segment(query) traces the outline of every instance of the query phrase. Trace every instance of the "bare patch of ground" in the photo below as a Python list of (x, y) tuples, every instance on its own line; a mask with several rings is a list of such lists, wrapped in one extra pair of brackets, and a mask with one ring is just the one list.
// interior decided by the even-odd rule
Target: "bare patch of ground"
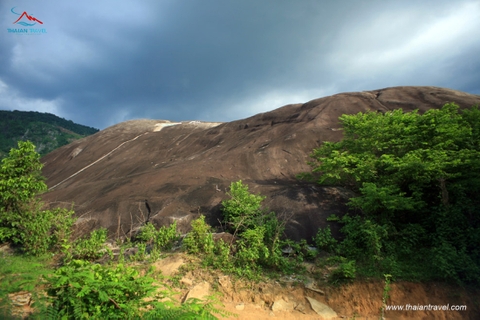
[[(208, 287), (203, 296), (218, 293), (218, 298), (223, 305), (223, 309), (237, 315), (226, 318), (231, 319), (259, 320), (264, 319), (323, 319), (312, 309), (309, 299), (313, 299), (330, 307), (337, 313), (337, 319), (379, 319), (381, 314), (382, 300), (384, 285), (383, 281), (363, 281), (337, 286), (333, 286), (323, 281), (315, 280), (323, 276), (323, 271), (312, 268), (307, 268), (307, 273), (301, 276), (286, 276), (279, 279), (266, 279), (260, 282), (250, 281), (223, 274), (217, 270), (201, 268), (197, 266), (192, 267), (192, 263), (199, 262), (183, 254), (176, 254), (166, 259), (160, 260), (155, 263), (155, 267), (159, 270), (174, 263), (180, 264), (176, 274), (181, 274), (180, 288), (175, 289), (180, 292), (179, 300), (183, 301), (190, 291)], [(476, 319), (480, 311), (480, 290), (475, 290), (439, 283), (430, 283), (394, 282), (391, 286), (387, 303), (393, 305), (467, 305), (467, 311), (386, 311), (385, 315), (386, 319)]]

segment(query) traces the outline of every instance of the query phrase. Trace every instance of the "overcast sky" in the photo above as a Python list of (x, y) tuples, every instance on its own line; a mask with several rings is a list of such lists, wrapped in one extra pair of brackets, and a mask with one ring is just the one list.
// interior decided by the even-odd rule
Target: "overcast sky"
[[(0, 0), (0, 109), (50, 112), (75, 122), (101, 129), (122, 121), (139, 118), (175, 120), (231, 121), (274, 109), (290, 103), (298, 103), (341, 92), (372, 90), (399, 85), (431, 85), (480, 94), (480, 1), (354, 0), (129, 0)], [(26, 27), (14, 23), (24, 11), (43, 23), (21, 19), (36, 25)], [(45, 29), (46, 33), (33, 35), (10, 32), (7, 29)]]

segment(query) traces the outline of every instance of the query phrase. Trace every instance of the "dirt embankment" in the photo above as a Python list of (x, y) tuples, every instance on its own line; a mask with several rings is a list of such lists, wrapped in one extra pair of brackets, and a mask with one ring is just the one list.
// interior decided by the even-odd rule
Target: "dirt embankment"
[[(224, 309), (238, 315), (238, 319), (232, 315), (229, 319), (257, 320), (264, 319), (373, 319), (380, 319), (385, 284), (381, 281), (358, 282), (339, 286), (328, 285), (324, 280), (325, 270), (316, 269), (313, 264), (306, 264), (307, 273), (301, 276), (286, 276), (276, 280), (266, 280), (262, 282), (239, 280), (212, 270), (197, 268), (181, 274), (180, 284), (184, 289), (176, 289), (181, 293), (178, 299), (183, 300), (189, 297), (202, 298), (209, 294), (220, 293), (219, 300), (224, 304)], [(385, 319), (439, 319), (444, 320), (477, 319), (480, 314), (480, 290), (439, 283), (392, 282), (387, 305), (393, 307), (404, 307), (404, 311), (384, 311)], [(184, 255), (173, 255), (166, 259), (160, 260), (154, 264), (157, 271), (169, 276), (175, 276), (181, 270), (181, 266), (189, 263), (189, 258)], [(336, 313), (336, 317), (320, 316), (312, 307), (311, 300), (317, 301), (329, 307)], [(458, 308), (462, 310), (435, 310), (444, 308), (453, 309)]]

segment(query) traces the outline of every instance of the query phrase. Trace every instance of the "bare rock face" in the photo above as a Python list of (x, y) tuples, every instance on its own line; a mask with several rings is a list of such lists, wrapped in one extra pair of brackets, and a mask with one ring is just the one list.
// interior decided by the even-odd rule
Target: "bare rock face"
[(208, 282), (204, 281), (196, 285), (189, 291), (185, 297), (184, 302), (189, 300), (190, 299), (197, 299), (201, 300), (206, 298), (210, 293), (211, 286)]
[(324, 141), (339, 141), (343, 135), (338, 119), (339, 115), (370, 111), (385, 111), (401, 108), (405, 111), (419, 109), (420, 113), (432, 108), (439, 108), (448, 102), (454, 102), (465, 108), (480, 103), (480, 96), (434, 87), (397, 87), (373, 91), (339, 94), (300, 104), (289, 105), (245, 119), (226, 123), (210, 123), (195, 121), (174, 123), (160, 120), (133, 120), (118, 124), (56, 150), (42, 158), (49, 191), (42, 198), (53, 206), (73, 204), (78, 217), (77, 226), (81, 233), (100, 227), (107, 227), (112, 237), (128, 235), (148, 220), (160, 226), (176, 221), (182, 232), (187, 232), (192, 219), (203, 213), (211, 225), (218, 225), (221, 218), (221, 201), (227, 198), (226, 191), (231, 182), (241, 180), (249, 185), (250, 191), (267, 196), (264, 205), (288, 220), (287, 234), (294, 239), (306, 238), (310, 240), (320, 227), (325, 227), (327, 217), (332, 214), (343, 215), (348, 194), (340, 188), (321, 186), (297, 181), (295, 175), (311, 170), (307, 163), (310, 153)]
[(281, 299), (274, 302), (271, 309), (272, 309), (273, 312), (278, 312), (293, 311), (295, 306), (294, 303)]
[(12, 316), (17, 317), (23, 319), (28, 317), (28, 315), (32, 313), (33, 309), (31, 308), (32, 298), (32, 294), (27, 291), (19, 291), (21, 292), (11, 293), (7, 295), (10, 300), (12, 305), (11, 313), (12, 311)]
[(312, 298), (308, 297), (306, 297), (309, 302), (311, 307), (318, 315), (322, 317), (322, 319), (333, 319), (337, 318), (337, 313), (327, 305), (324, 304)]

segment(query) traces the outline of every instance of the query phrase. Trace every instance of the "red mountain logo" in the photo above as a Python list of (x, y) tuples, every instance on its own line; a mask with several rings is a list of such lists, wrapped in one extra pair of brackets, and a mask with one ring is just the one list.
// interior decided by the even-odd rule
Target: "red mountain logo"
[[(12, 24), (19, 24), (25, 26), (32, 26), (36, 24), (37, 22), (41, 24), (43, 24), (43, 22), (34, 17), (30, 15), (25, 11), (21, 14), (18, 13), (14, 11), (15, 7), (14, 6), (11, 10), (12, 13), (21, 16)], [(19, 21), (23, 19), (21, 18), (27, 18), (23, 20), (25, 21)], [(29, 22), (26, 22), (27, 19)], [(31, 21), (32, 23), (28, 23)]]

